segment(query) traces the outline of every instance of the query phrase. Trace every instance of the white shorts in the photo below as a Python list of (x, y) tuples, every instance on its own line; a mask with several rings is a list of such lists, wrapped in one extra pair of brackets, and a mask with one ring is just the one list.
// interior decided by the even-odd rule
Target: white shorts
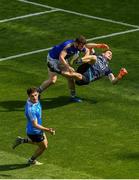
[(54, 59), (49, 56), (49, 55), (48, 53), (47, 60), (47, 66), (49, 67), (50, 71), (55, 72), (61, 74), (60, 65), (59, 59)]

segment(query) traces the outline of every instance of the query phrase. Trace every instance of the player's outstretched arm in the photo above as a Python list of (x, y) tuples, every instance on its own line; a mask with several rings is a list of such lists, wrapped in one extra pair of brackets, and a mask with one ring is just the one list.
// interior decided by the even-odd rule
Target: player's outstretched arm
[(124, 76), (128, 74), (128, 72), (125, 68), (121, 68), (117, 77), (119, 80), (123, 78)]
[(107, 44), (101, 43), (97, 44), (99, 43), (87, 43), (86, 46), (88, 49), (96, 48), (109, 49), (109, 46)]
[(115, 84), (120, 80), (126, 75), (128, 74), (127, 70), (125, 68), (121, 68), (117, 77), (115, 77), (113, 73), (110, 73), (108, 76), (109, 80), (113, 83), (111, 84)]
[(118, 80), (114, 75), (113, 73), (110, 73), (108, 76), (109, 79), (112, 84), (115, 84), (119, 81)]

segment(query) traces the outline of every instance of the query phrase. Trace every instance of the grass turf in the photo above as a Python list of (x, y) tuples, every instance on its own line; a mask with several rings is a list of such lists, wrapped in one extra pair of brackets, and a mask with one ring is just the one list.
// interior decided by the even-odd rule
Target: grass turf
[[(138, 32), (108, 38), (100, 41), (108, 43), (113, 51), (113, 59), (110, 64), (115, 75), (119, 72), (120, 67), (124, 66), (128, 69), (129, 73), (121, 82), (114, 86), (105, 78), (83, 87), (77, 87), (78, 95), (84, 99), (83, 103), (76, 104), (69, 102), (69, 95), (66, 80), (59, 76), (57, 84), (49, 89), (42, 95), (43, 119), (43, 125), (56, 128), (56, 136), (53, 137), (48, 134), (49, 145), (49, 149), (38, 159), (45, 164), (40, 167), (27, 167), (25, 163), (35, 149), (35, 147), (28, 145), (21, 145), (14, 151), (10, 148), (14, 138), (18, 135), (25, 136), (25, 127), (24, 106), (26, 99), (26, 89), (31, 86), (38, 86), (43, 80), (47, 78), (47, 72), (46, 65), (44, 61), (47, 53), (43, 53), (27, 56), (12, 60), (0, 62), (0, 91), (1, 95), (0, 104), (0, 140), (1, 144), (0, 157), (0, 178), (18, 179), (25, 178), (105, 178), (139, 178), (138, 167), (139, 153), (138, 148), (139, 128), (138, 117), (139, 119), (138, 106), (139, 97), (138, 92), (139, 85), (138, 75), (138, 58), (139, 54), (137, 48), (139, 44), (138, 36)], [(85, 34), (88, 39), (93, 35), (98, 36), (119, 31), (127, 30), (127, 27), (111, 24), (109, 28), (107, 23), (82, 18), (71, 15), (57, 12), (59, 13), (45, 15), (4, 24), (0, 24), (1, 34), (1, 57), (5, 57), (11, 55), (42, 48), (49, 47), (67, 38), (74, 37), (78, 34)], [(67, 7), (55, 2), (41, 1), (36, 1), (50, 4), (63, 8)], [(27, 4), (22, 3), (21, 7), (25, 13), (30, 13)], [(137, 22), (131, 14), (127, 21), (132, 24)], [(68, 6), (72, 10), (76, 10), (77, 3), (72, 1), (72, 7)], [(31, 6), (33, 11), (41, 11), (45, 8), (35, 9), (37, 6)], [(77, 5), (81, 12), (85, 13), (81, 3)], [(7, 18), (12, 16), (12, 12), (14, 12), (14, 5), (12, 11), (8, 11)], [(87, 13), (91, 14), (92, 8), (87, 6)], [(61, 21), (62, 23), (59, 27), (59, 32), (55, 28)], [(96, 9), (93, 13), (102, 16)], [(51, 20), (50, 17), (55, 19), (54, 24)], [(122, 4), (117, 2), (117, 8)], [(20, 8), (15, 14), (20, 14)], [(4, 9), (1, 13), (4, 19)], [(116, 17), (111, 13), (111, 19)], [(3, 9), (6, 5), (2, 2)], [(16, 3), (20, 6), (18, 1), (13, 1)], [(76, 25), (74, 30), (72, 24)], [(128, 15), (128, 6), (126, 12)], [(48, 22), (49, 26), (45, 27)], [(68, 21), (72, 22), (69, 25)]]

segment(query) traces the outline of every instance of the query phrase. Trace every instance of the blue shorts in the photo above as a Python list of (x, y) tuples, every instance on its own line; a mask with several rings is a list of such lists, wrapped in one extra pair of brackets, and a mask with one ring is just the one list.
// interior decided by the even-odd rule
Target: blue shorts
[(37, 134), (31, 135), (33, 134), (27, 134), (27, 135), (32, 141), (33, 142), (42, 142), (45, 138), (43, 134)]
[(80, 86), (83, 85), (87, 85), (91, 82), (90, 81), (88, 77), (88, 70), (90, 66), (90, 64), (86, 63), (81, 65), (80, 65), (77, 70), (77, 72), (83, 75), (83, 79), (81, 80), (76, 80), (75, 83)]

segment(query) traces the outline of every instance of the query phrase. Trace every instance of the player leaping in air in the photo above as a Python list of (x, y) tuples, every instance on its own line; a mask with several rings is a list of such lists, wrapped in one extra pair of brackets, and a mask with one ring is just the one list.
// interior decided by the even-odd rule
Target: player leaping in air
[[(49, 78), (42, 83), (38, 88), (38, 92), (40, 93), (44, 92), (47, 88), (54, 84), (57, 80), (57, 74), (61, 74), (63, 76), (68, 80), (68, 84), (71, 96), (71, 98), (70, 98), (72, 102), (81, 102), (82, 100), (78, 97), (76, 95), (75, 80), (82, 80), (82, 75), (76, 72), (75, 71), (73, 67), (71, 66), (73, 61), (78, 57), (79, 53), (82, 53), (84, 57), (88, 56), (91, 52), (92, 53), (93, 48), (109, 48), (106, 44), (102, 44), (90, 43), (87, 44), (86, 40), (84, 36), (80, 36), (74, 40), (69, 40), (65, 41), (62, 43), (53, 47), (49, 52), (47, 57), (48, 73)], [(72, 57), (72, 61), (71, 59)]]
[(100, 55), (91, 55), (84, 57), (83, 58), (78, 60), (77, 63), (84, 63), (78, 67), (77, 72), (83, 75), (83, 80), (77, 80), (76, 83), (78, 85), (85, 85), (89, 84), (89, 83), (99, 79), (104, 76), (108, 76), (108, 78), (112, 84), (115, 84), (120, 80), (128, 73), (126, 69), (125, 68), (121, 68), (119, 74), (115, 77), (112, 71), (109, 67), (109, 61), (111, 61), (112, 57), (112, 51), (109, 49), (108, 49)]

